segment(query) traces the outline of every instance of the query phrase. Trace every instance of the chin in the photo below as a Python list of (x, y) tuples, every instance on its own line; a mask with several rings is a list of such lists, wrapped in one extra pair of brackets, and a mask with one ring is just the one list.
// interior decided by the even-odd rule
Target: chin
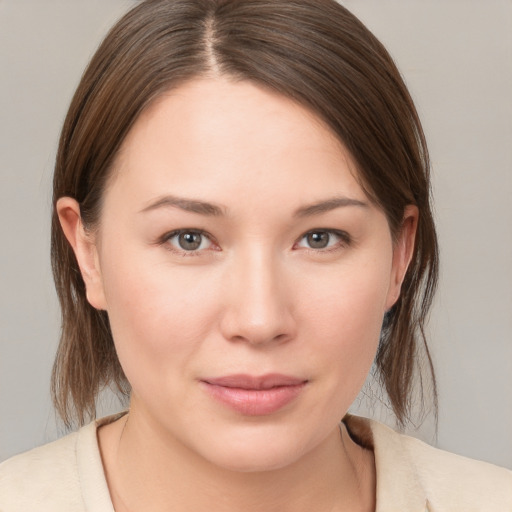
[(289, 466), (296, 462), (301, 457), (295, 453), (294, 454), (266, 450), (264, 451), (260, 450), (255, 451), (251, 450), (246, 450), (241, 453), (234, 450), (229, 450), (229, 453), (220, 454), (212, 460), (217, 466), (232, 472), (245, 473), (259, 473), (279, 470)]
[(309, 441), (297, 436), (297, 433), (286, 429), (274, 429), (270, 433), (268, 428), (258, 429), (243, 429), (236, 432), (226, 433), (213, 439), (205, 440), (209, 444), (204, 445), (203, 456), (215, 465), (224, 469), (235, 472), (264, 472), (278, 470), (291, 465), (298, 461), (308, 450)]

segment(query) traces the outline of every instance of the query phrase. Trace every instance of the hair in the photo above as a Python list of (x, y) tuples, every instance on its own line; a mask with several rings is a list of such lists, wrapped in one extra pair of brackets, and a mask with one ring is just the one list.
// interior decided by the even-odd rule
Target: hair
[(93, 308), (87, 301), (84, 283), (75, 256), (62, 231), (56, 210), (56, 200), (67, 195), (79, 202), (81, 218), (86, 229), (93, 229), (100, 221), (102, 196), (121, 145), (139, 115), (161, 94), (197, 77), (221, 76), (236, 80), (247, 80), (289, 98), (309, 109), (326, 123), (357, 161), (358, 179), (370, 199), (385, 213), (393, 236), (399, 234), (406, 205), (417, 205), (419, 216), (414, 253), (397, 302), (385, 317), (374, 367), (400, 425), (411, 420), (414, 386), (420, 361), (426, 361), (437, 415), (437, 395), (433, 366), (423, 331), (438, 278), (438, 247), (430, 203), (430, 165), (425, 138), (414, 104), (397, 68), (385, 48), (357, 18), (334, 0), (145, 0), (132, 9), (111, 29), (91, 60), (74, 95), (61, 133), (54, 176), (51, 254), (53, 272), (62, 312), (62, 333), (52, 375), (52, 392), (56, 409), (67, 426), (95, 418), (97, 394), (106, 386), (114, 387), (122, 396), (129, 396), (130, 388), (116, 355), (107, 313)]

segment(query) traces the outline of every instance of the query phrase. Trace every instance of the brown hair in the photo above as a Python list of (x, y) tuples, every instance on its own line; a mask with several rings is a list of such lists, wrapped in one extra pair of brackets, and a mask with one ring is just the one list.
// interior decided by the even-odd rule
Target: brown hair
[(74, 255), (61, 230), (54, 203), (61, 197), (70, 196), (78, 200), (84, 226), (93, 228), (99, 219), (103, 189), (120, 146), (141, 112), (163, 92), (193, 78), (211, 74), (249, 80), (301, 103), (325, 121), (350, 151), (358, 165), (359, 178), (369, 197), (385, 212), (393, 235), (398, 234), (406, 205), (416, 204), (420, 212), (414, 255), (403, 284), (401, 296), (385, 318), (375, 366), (400, 424), (410, 419), (412, 388), (420, 353), (422, 348), (431, 374), (434, 401), (437, 406), (434, 372), (423, 329), (437, 281), (438, 257), (436, 236), (430, 205), (429, 160), (424, 135), (413, 102), (394, 63), (383, 46), (360, 21), (334, 0), (145, 0), (125, 15), (111, 30), (92, 59), (81, 80), (64, 123), (55, 166), (52, 229), (52, 267), (62, 310), (62, 335), (52, 375), (52, 390), (57, 411), (68, 425), (75, 419), (81, 424), (95, 415), (96, 396), (103, 387), (111, 384), (126, 396), (130, 389), (117, 358), (106, 312), (95, 310), (86, 300), (85, 287)]

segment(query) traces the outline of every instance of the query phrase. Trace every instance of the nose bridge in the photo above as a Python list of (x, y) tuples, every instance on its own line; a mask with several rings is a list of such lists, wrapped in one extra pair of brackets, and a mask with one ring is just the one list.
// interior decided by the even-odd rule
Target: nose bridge
[(224, 319), (225, 335), (231, 339), (243, 339), (254, 344), (259, 344), (277, 340), (284, 340), (293, 335), (293, 322), (289, 291), (286, 282), (286, 274), (283, 270), (280, 259), (267, 247), (256, 247), (252, 245), (236, 256), (231, 267), (229, 282), (230, 293)]

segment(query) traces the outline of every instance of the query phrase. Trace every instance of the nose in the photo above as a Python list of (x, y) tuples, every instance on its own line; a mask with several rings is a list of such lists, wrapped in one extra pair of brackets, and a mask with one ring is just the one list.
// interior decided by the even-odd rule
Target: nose
[(253, 251), (251, 255), (241, 257), (230, 266), (229, 275), (226, 279), (225, 300), (221, 321), (221, 330), (224, 337), (231, 341), (242, 341), (255, 345), (264, 345), (277, 342), (282, 343), (293, 338), (296, 332), (296, 323), (293, 310), (293, 292), (286, 274), (281, 267), (278, 259), (269, 254), (257, 253)]

